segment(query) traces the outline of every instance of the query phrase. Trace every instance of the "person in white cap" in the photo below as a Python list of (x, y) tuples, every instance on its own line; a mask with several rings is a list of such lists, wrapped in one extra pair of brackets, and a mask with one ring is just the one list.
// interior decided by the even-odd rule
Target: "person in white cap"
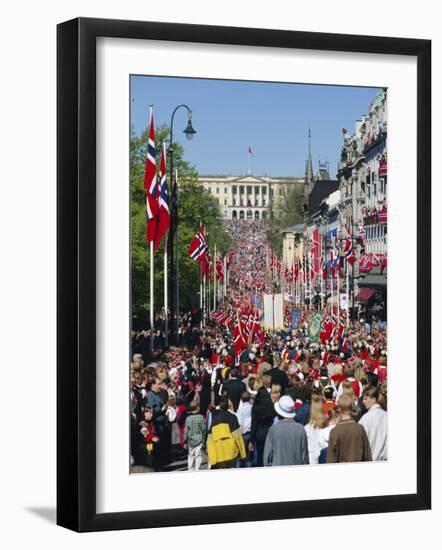
[(280, 420), (269, 429), (265, 443), (264, 452), (264, 466), (277, 466), (290, 465), (309, 464), (308, 446), (306, 433), (304, 428), (301, 424), (294, 422), (295, 412), (295, 404), (292, 398), (284, 394), (274, 406), (276, 412)]

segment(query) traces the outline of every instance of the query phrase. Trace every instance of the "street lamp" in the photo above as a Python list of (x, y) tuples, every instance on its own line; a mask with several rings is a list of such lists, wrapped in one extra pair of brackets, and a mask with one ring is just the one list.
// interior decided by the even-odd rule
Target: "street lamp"
[[(173, 184), (174, 178), (173, 155), (173, 126), (175, 114), (180, 108), (184, 108), (187, 112), (188, 116), (187, 126), (183, 131), (188, 140), (192, 140), (196, 132), (192, 125), (192, 111), (186, 104), (180, 104), (174, 110), (171, 117), (169, 143), (169, 156), (171, 195), (171, 220), (169, 232), (168, 247), (168, 253), (170, 264), (169, 290), (171, 318), (171, 341), (178, 344), (179, 340), (179, 244), (178, 221), (178, 181)], [(166, 317), (166, 341), (168, 345), (168, 326)], [(175, 263), (174, 260), (174, 237), (175, 239)]]

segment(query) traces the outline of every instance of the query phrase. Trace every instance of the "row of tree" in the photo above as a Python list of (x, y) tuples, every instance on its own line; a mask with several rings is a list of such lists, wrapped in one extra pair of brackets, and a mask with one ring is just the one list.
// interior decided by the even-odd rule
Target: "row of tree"
[[(180, 284), (180, 308), (187, 309), (198, 305), (199, 279), (199, 265), (188, 256), (188, 247), (198, 229), (200, 220), (209, 236), (209, 245), (212, 250), (215, 243), (219, 252), (225, 255), (230, 245), (231, 239), (224, 229), (218, 203), (199, 183), (196, 168), (184, 159), (184, 149), (180, 144), (173, 142), (174, 168), (178, 169), (178, 199)], [(131, 288), (132, 316), (139, 321), (137, 325), (142, 326), (150, 308), (149, 283), (149, 248), (146, 238), (146, 196), (144, 186), (144, 175), (147, 146), (148, 128), (138, 137), (132, 132), (130, 143), (131, 262), (132, 284)], [(154, 274), (155, 309), (159, 310), (164, 302), (164, 271), (163, 254), (166, 240), (163, 240), (154, 258)], [(169, 128), (165, 125), (156, 128), (156, 145), (157, 163), (161, 152), (161, 144), (169, 137)]]

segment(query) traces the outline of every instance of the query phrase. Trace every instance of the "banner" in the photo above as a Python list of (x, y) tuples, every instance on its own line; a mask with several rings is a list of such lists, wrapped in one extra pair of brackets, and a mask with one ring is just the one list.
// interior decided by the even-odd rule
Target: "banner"
[(317, 312), (313, 317), (309, 329), (309, 337), (311, 342), (317, 342), (319, 338), (320, 334), (323, 316), (323, 312)]
[(283, 298), (282, 294), (267, 294), (263, 296), (264, 310), (264, 315), (263, 324), (265, 329), (270, 330), (276, 330), (283, 329)]
[(346, 293), (341, 293), (340, 296), (340, 308), (345, 310), (348, 309), (348, 297)]
[(292, 311), (290, 328), (293, 329), (299, 328), (298, 327), (301, 316), (301, 311), (299, 310), (296, 310)]

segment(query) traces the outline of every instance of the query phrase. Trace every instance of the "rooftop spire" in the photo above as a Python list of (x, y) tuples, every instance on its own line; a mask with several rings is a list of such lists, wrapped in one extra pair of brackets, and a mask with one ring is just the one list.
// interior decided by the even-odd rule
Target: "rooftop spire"
[(308, 139), (308, 158), (306, 163), (305, 180), (305, 184), (308, 185), (309, 191), (307, 192), (310, 192), (312, 187), (313, 181), (313, 167), (311, 153), (311, 131), (310, 124), (309, 122)]

